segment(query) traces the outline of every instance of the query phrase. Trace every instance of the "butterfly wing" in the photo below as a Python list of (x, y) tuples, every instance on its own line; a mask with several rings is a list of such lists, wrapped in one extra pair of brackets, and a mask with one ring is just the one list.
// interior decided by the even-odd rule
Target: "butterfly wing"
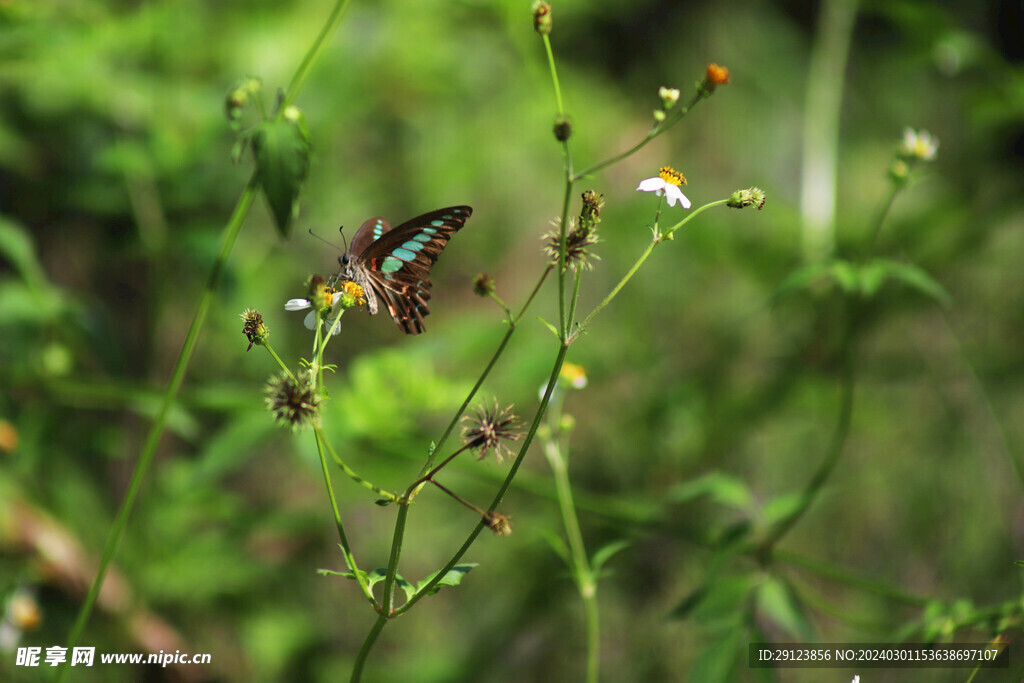
[(368, 289), (367, 295), (371, 313), (376, 313), (377, 299), (383, 301), (392, 317), (405, 333), (415, 335), (424, 331), (423, 318), (428, 315), (431, 283), (430, 270), (453, 234), (463, 227), (473, 211), (470, 206), (453, 206), (424, 214), (391, 229), (383, 219), (373, 218), (364, 223), (357, 232), (350, 250), (349, 277)]

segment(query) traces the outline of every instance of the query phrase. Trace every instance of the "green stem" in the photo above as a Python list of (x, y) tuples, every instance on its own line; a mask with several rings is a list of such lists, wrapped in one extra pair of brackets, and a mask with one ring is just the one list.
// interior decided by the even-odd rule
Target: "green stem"
[(842, 355), (842, 390), (837, 425), (834, 432), (831, 444), (825, 458), (807, 485), (796, 510), (778, 522), (759, 545), (755, 554), (764, 559), (771, 554), (774, 547), (802, 517), (819, 495), (825, 483), (834, 469), (844, 448), (849, 432), (853, 408), (855, 379), (854, 364), (852, 356), (854, 314), (848, 322), (848, 328), (844, 332)]
[(558, 266), (559, 333), (559, 338), (563, 341), (567, 339), (569, 322), (566, 316), (565, 285), (568, 218), (573, 182), (567, 178), (559, 227), (560, 233), (559, 239), (560, 248)]
[(358, 475), (355, 471), (348, 467), (338, 455), (324, 435), (320, 428), (316, 426), (315, 431), (318, 447), (322, 446), (326, 448), (335, 464), (351, 479), (358, 484), (393, 502), (398, 502), (399, 498), (397, 494), (384, 490)]
[(824, 0), (820, 6), (820, 16), (809, 60), (803, 121), (803, 157), (801, 167), (801, 241), (805, 258), (809, 263), (828, 259), (835, 247), (835, 209), (840, 121), (846, 67), (857, 10), (857, 0)]
[[(159, 411), (149, 431), (133, 473), (130, 483), (104, 547), (95, 578), (90, 586), (68, 638), (67, 646), (70, 650), (78, 641), (91, 614), (107, 571), (127, 527), (127, 522), (142, 483), (151, 465), (172, 405), (182, 383), (199, 335), (219, 284), (221, 274), (259, 187), (255, 172), (243, 191), (225, 228), (220, 251), (209, 276), (194, 317), (176, 362)], [(295, 74), (276, 116), (282, 116), (285, 107), (295, 100), (307, 76), (317, 53), (337, 24), (349, 0), (338, 0), (328, 21)], [(55, 679), (60, 682), (67, 673), (68, 665), (66, 660), (58, 670)]]
[[(239, 199), (225, 229), (219, 253), (200, 298), (199, 304), (174, 367), (158, 413), (148, 433), (128, 487), (106, 541), (96, 574), (90, 586), (68, 638), (66, 646), (70, 650), (76, 645), (90, 616), (110, 565), (127, 527), (127, 522), (143, 481), (152, 463), (171, 408), (183, 382), (188, 365), (207, 314), (218, 288), (221, 274), (255, 196), (258, 185), (254, 174)], [(55, 680), (60, 681), (65, 677), (68, 666), (66, 661), (58, 670)]]
[(654, 139), (668, 130), (685, 117), (696, 104), (707, 96), (705, 92), (699, 91), (686, 107), (682, 107), (670, 121), (666, 122), (655, 123), (653, 127), (642, 140), (627, 150), (595, 164), (573, 175), (570, 179), (577, 181), (606, 168), (632, 155), (641, 149)]
[(292, 381), (297, 381), (291, 371), (274, 350), (268, 342), (264, 342), (262, 345), (278, 363)]
[[(599, 677), (600, 657), (600, 644), (599, 613), (596, 596), (596, 582), (588, 558), (579, 523), (568, 473), (568, 463), (555, 437), (553, 436), (545, 442), (545, 454), (553, 473), (556, 486), (556, 493), (570, 549), (574, 579), (584, 604), (587, 638), (587, 683), (596, 683)], [(548, 423), (555, 423), (559, 420), (553, 413)], [(552, 424), (552, 435), (556, 434), (557, 424)]]
[(876, 219), (871, 231), (866, 248), (866, 256), (870, 256), (874, 251), (878, 236), (891, 208), (902, 187), (894, 183), (891, 187), (888, 195)]
[(369, 653), (388, 620), (388, 618), (382, 613), (378, 617), (364, 641), (356, 658), (353, 670), (350, 679), (350, 683), (358, 683), (361, 679), (362, 673)]
[[(548, 404), (562, 367), (568, 347), (560, 344), (558, 353), (542, 399), (518, 454), (503, 482), (486, 512), (494, 512), (497, 508), (511, 484), (535, 436)], [(393, 616), (404, 613), (429, 592), (455, 566), (468, 550), (485, 526), (485, 521), (481, 520), (470, 533), (466, 540), (440, 571), (410, 599), (394, 612)], [(404, 505), (399, 514), (406, 509)]]
[(641, 254), (633, 265), (604, 299), (579, 325), (568, 338), (566, 344), (572, 344), (578, 336), (589, 326), (592, 321), (614, 298), (636, 273), (649, 256), (656, 246), (698, 215), (709, 208), (725, 204), (728, 200), (724, 199), (706, 204), (693, 211), (684, 219), (653, 239)]
[(369, 585), (360, 573), (345, 532), (330, 476), (329, 468), (324, 451), (324, 446), (331, 448), (318, 427), (315, 431), (315, 437), (327, 492), (331, 504), (344, 558), (349, 571), (355, 576), (356, 580), (364, 594), (375, 608), (377, 607)]
[(441, 450), (462, 416), (503, 353), (524, 314), (531, 304), (554, 265), (550, 263), (540, 277), (517, 316), (510, 322), (510, 326), (499, 345), (473, 387), (460, 407), (450, 421), (442, 435), (439, 439), (419, 474), (421, 478), (433, 465), (435, 454)]
[(285, 108), (294, 103), (311, 71), (316, 58), (319, 52), (326, 43), (328, 39), (336, 30), (351, 0), (337, 0), (334, 5), (321, 31), (307, 52), (293, 77), (276, 116), (281, 117)]
[(544, 44), (554, 91), (556, 99), (556, 105), (559, 116), (564, 116), (564, 110), (562, 96), (558, 78), (552, 49), (549, 36), (546, 34), (542, 34), (542, 39)]

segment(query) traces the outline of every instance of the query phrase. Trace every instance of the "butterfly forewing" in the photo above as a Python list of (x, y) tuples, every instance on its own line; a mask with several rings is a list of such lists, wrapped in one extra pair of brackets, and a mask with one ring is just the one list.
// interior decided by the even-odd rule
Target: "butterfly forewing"
[(424, 330), (423, 317), (428, 315), (431, 283), (430, 270), (452, 235), (461, 228), (472, 214), (470, 206), (454, 206), (427, 213), (391, 229), (382, 218), (373, 218), (365, 222), (356, 233), (346, 260), (346, 276), (368, 289), (367, 298), (371, 315), (376, 313), (378, 297), (386, 304), (393, 319), (408, 334), (416, 335)]

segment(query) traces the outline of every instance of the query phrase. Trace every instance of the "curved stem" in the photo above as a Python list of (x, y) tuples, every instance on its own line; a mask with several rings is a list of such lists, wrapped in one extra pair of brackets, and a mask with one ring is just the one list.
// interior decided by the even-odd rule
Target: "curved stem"
[(315, 432), (316, 441), (327, 493), (331, 504), (344, 558), (348, 569), (352, 573), (364, 594), (375, 608), (377, 607), (371, 589), (359, 570), (346, 535), (331, 481), (328, 463), (324, 451), (324, 447), (329, 445), (318, 427)]
[(649, 256), (656, 246), (698, 215), (709, 208), (725, 204), (728, 200), (723, 199), (706, 204), (693, 211), (682, 220), (651, 241), (632, 266), (605, 298), (579, 325), (567, 339), (567, 344), (571, 344), (590, 324), (594, 318), (608, 305), (636, 273)]
[(378, 617), (364, 641), (356, 658), (353, 670), (350, 679), (351, 683), (356, 683), (360, 681), (367, 657), (369, 653), (388, 620), (382, 613)]
[(771, 554), (773, 548), (801, 518), (816, 499), (839, 459), (848, 436), (853, 411), (855, 376), (852, 354), (853, 332), (851, 319), (844, 334), (842, 354), (842, 391), (838, 419), (831, 444), (825, 458), (807, 485), (796, 510), (778, 522), (759, 545), (755, 554), (763, 558)]
[[(241, 195), (225, 228), (219, 253), (200, 298), (199, 304), (174, 367), (159, 410), (151, 426), (136, 464), (127, 490), (119, 508), (104, 547), (96, 574), (90, 586), (65, 645), (71, 650), (76, 645), (90, 616), (110, 565), (127, 527), (128, 520), (143, 481), (152, 463), (172, 405), (179, 391), (200, 332), (219, 285), (221, 274), (255, 196), (258, 184), (254, 173)], [(66, 661), (58, 670), (55, 680), (62, 680), (68, 668)]]
[[(518, 454), (503, 482), (487, 510), (489, 512), (495, 511), (509, 488), (532, 442), (549, 403), (551, 395), (559, 376), (568, 347), (561, 344), (543, 397)], [(481, 519), (470, 533), (466, 540), (440, 571), (402, 606), (394, 611), (393, 617), (403, 613), (431, 591), (440, 581), (461, 559), (471, 546), (486, 524)], [(403, 506), (400, 514), (407, 507)]]
[(706, 97), (707, 93), (701, 90), (694, 97), (688, 105), (681, 108), (673, 118), (667, 122), (655, 123), (645, 137), (639, 142), (627, 150), (595, 164), (573, 175), (570, 179), (577, 181), (615, 164), (637, 152), (654, 139), (671, 128), (689, 113), (693, 106)]
[(283, 116), (283, 110), (294, 102), (308, 77), (317, 56), (331, 34), (335, 32), (351, 0), (338, 0), (332, 9), (330, 14), (321, 31), (307, 52), (292, 78), (287, 91), (276, 114), (277, 117)]

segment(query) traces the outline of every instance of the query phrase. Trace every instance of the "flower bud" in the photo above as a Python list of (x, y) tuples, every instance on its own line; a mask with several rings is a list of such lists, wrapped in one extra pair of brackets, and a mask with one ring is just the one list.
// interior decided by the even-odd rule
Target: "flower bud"
[(483, 297), (487, 297), (494, 293), (496, 287), (495, 282), (491, 276), (485, 273), (480, 273), (475, 278), (473, 284), (474, 293), (478, 296)]
[(545, 35), (550, 34), (552, 28), (551, 7), (549, 3), (542, 0), (538, 0), (533, 3), (532, 10), (535, 30), (538, 34)]
[(256, 309), (247, 309), (239, 316), (244, 320), (243, 332), (249, 341), (249, 345), (246, 350), (251, 350), (253, 345), (263, 345), (269, 337), (270, 333), (263, 321), (262, 315)]
[(572, 127), (570, 121), (565, 116), (560, 116), (556, 120), (553, 129), (554, 135), (559, 142), (564, 142), (570, 139), (572, 135)]
[(766, 195), (764, 191), (756, 187), (752, 187), (748, 189), (734, 191), (730, 197), (726, 205), (732, 208), (746, 208), (752, 206), (756, 206), (758, 210), (762, 209), (766, 199)]

